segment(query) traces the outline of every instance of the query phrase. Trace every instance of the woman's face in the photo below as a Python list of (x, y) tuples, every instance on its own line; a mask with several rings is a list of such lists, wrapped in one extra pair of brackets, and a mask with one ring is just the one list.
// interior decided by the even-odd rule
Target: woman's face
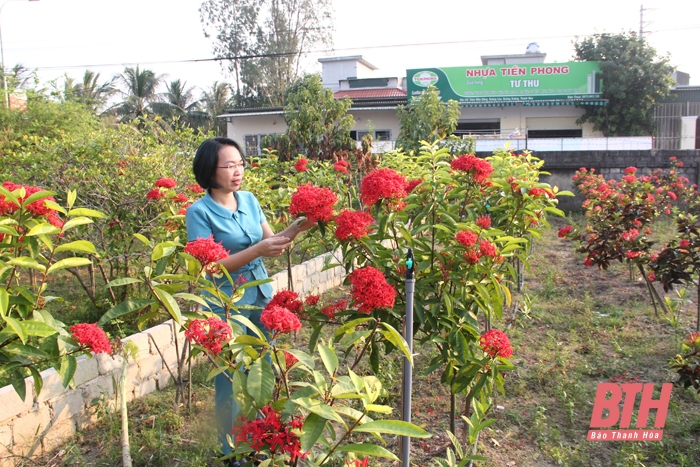
[(229, 145), (225, 145), (218, 151), (218, 162), (213, 181), (220, 187), (219, 189), (229, 192), (234, 192), (240, 189), (244, 174), (244, 161), (239, 151), (234, 147)]

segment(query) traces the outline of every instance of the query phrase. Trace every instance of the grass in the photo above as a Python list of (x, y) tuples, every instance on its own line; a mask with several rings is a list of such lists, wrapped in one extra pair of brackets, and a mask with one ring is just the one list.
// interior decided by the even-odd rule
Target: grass
[[(598, 382), (638, 382), (660, 384), (673, 378), (666, 365), (678, 350), (678, 339), (694, 326), (694, 303), (686, 303), (674, 326), (665, 315), (655, 316), (644, 283), (636, 277), (631, 278), (626, 265), (614, 265), (607, 271), (584, 267), (582, 258), (573, 252), (573, 245), (556, 237), (556, 230), (566, 222), (554, 220), (552, 230), (536, 243), (526, 277), (524, 294), (517, 297), (522, 309), (515, 317), (494, 325), (506, 330), (513, 344), (516, 369), (506, 375), (506, 395), (496, 394), (492, 414), (497, 422), (481, 434), (478, 452), (490, 460), (478, 463), (479, 467), (546, 466), (584, 466), (588, 467), (647, 466), (689, 467), (700, 465), (700, 395), (674, 386), (662, 442), (613, 442), (599, 443), (585, 441)], [(173, 411), (174, 392), (172, 388), (131, 403), (132, 452), (137, 466), (215, 466), (216, 453), (215, 438), (208, 423), (213, 417), (213, 395), (202, 377), (207, 368), (197, 371), (193, 412)], [(449, 392), (440, 382), (439, 372), (424, 374), (434, 349), (418, 348), (414, 372), (412, 421), (434, 434), (430, 439), (412, 441), (412, 466), (434, 466), (433, 457), (444, 457), (449, 443), (446, 433), (449, 423)], [(120, 466), (119, 421), (114, 414), (102, 413), (97, 427), (80, 432), (71, 443), (50, 455), (26, 464), (50, 467), (81, 466)], [(399, 408), (401, 377), (400, 359), (382, 359), (381, 379), (389, 394), (385, 402)], [(387, 448), (398, 453), (398, 440), (387, 437)], [(302, 333), (293, 344), (303, 348), (308, 337)], [(372, 466), (391, 464), (373, 461)], [(696, 301), (694, 292), (686, 297)]]

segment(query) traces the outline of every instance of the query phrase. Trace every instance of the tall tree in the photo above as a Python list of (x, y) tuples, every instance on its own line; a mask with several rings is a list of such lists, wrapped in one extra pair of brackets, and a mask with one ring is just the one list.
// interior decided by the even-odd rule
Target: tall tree
[(606, 107), (581, 106), (587, 111), (576, 123), (592, 122), (595, 130), (601, 131), (607, 136), (640, 136), (653, 134), (655, 127), (653, 116), (660, 100), (669, 94), (673, 82), (671, 75), (675, 68), (670, 65), (668, 56), (657, 56), (656, 50), (634, 32), (614, 34), (607, 33), (594, 35), (574, 44), (577, 61), (599, 61), (603, 81), (602, 98), (609, 100)]
[(397, 112), (400, 125), (400, 131), (396, 143), (397, 147), (401, 147), (406, 151), (418, 152), (422, 146), (420, 142), (424, 140), (431, 143), (452, 134), (457, 127), (460, 112), (459, 103), (453, 99), (443, 103), (435, 87), (429, 86), (423, 93), (411, 99), (407, 106), (399, 106)]
[(315, 47), (331, 45), (332, 41), (332, 0), (208, 0), (201, 5), (200, 12), (205, 33), (212, 41), (214, 54), (219, 58), (231, 57), (228, 68), (236, 80), (236, 98), (238, 106), (283, 106), (287, 88), (303, 74), (302, 62), (307, 53)]
[(163, 75), (157, 75), (151, 70), (146, 69), (142, 70), (137, 66), (134, 68), (130, 67), (126, 67), (124, 71), (118, 78), (126, 88), (121, 92), (124, 99), (116, 108), (117, 113), (126, 119), (142, 119), (148, 111), (149, 104), (158, 100), (157, 89), (163, 79)]
[(200, 110), (200, 100), (194, 97), (195, 87), (187, 87), (187, 83), (177, 79), (166, 84), (166, 92), (160, 94), (160, 100), (156, 102), (151, 102), (150, 107), (154, 113), (162, 116), (167, 119), (172, 120), (177, 118), (180, 123), (185, 125), (196, 126), (201, 123), (203, 118), (206, 118)]
[(74, 79), (66, 75), (64, 81), (64, 86), (63, 95), (66, 100), (73, 100), (82, 103), (95, 112), (104, 107), (108, 99), (117, 92), (114, 82), (114, 78), (104, 83), (99, 82), (100, 73), (96, 73), (90, 70), (85, 70), (82, 82), (76, 83)]
[(226, 108), (232, 106), (231, 97), (231, 87), (228, 83), (215, 81), (210, 88), (203, 90), (202, 100), (205, 111), (209, 118), (210, 125), (214, 128), (217, 135), (222, 136), (226, 136), (226, 121), (216, 118), (225, 112)]
[(355, 124), (353, 116), (347, 112), (352, 103), (348, 97), (341, 99), (335, 99), (332, 91), (322, 86), (321, 77), (315, 75), (307, 75), (293, 84), (289, 89), (286, 99), (287, 104), (284, 109), (287, 126), (286, 135), (275, 135), (267, 139), (265, 145), (269, 144), (277, 149), (280, 160), (289, 160), (300, 154), (304, 154), (313, 159), (326, 160), (331, 160), (335, 151), (355, 149), (355, 142), (350, 136), (350, 130)]

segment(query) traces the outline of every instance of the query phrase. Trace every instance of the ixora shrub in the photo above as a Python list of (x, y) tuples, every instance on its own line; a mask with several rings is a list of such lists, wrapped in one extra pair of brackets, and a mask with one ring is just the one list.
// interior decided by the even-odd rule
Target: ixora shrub
[[(583, 204), (588, 225), (582, 230), (574, 229), (569, 226), (561, 230), (559, 236), (577, 240), (579, 244), (578, 251), (587, 254), (584, 262), (587, 267), (595, 265), (606, 270), (613, 261), (626, 262), (637, 268), (646, 282), (654, 307), (661, 306), (665, 312), (666, 308), (653, 285), (657, 275), (648, 270), (650, 261), (654, 261), (660, 252), (653, 252), (654, 242), (650, 240), (653, 224), (661, 214), (669, 215), (697, 205), (697, 192), (685, 177), (679, 176), (678, 169), (684, 164), (671, 157), (672, 166), (670, 170), (657, 170), (647, 175), (639, 175), (636, 167), (628, 167), (620, 181), (607, 180), (593, 170), (582, 168), (574, 175), (574, 184), (586, 198)], [(663, 286), (671, 283), (670, 278)]]
[[(154, 313), (167, 313), (183, 330), (193, 346), (192, 357), (204, 352), (214, 365), (210, 378), (228, 370), (236, 399), (243, 415), (230, 437), (235, 449), (229, 457), (238, 457), (255, 452), (269, 455), (269, 465), (328, 465), (338, 458), (376, 456), (397, 460), (396, 456), (385, 448), (357, 438), (361, 434), (369, 434), (380, 440), (383, 434), (417, 437), (430, 436), (423, 429), (402, 421), (372, 418), (377, 414), (384, 416), (392, 413), (392, 408), (376, 403), (379, 397), (385, 395), (377, 378), (373, 376), (361, 376), (357, 370), (368, 345), (356, 347), (356, 326), (373, 324), (373, 333), (382, 337), (371, 341), (386, 341), (402, 349), (408, 358), (412, 359), (405, 341), (392, 326), (369, 317), (347, 324), (336, 331), (335, 338), (326, 343), (314, 343), (311, 354), (282, 345), (283, 335), (301, 329), (300, 317), (321, 314), (318, 297), (308, 297), (305, 306), (293, 291), (279, 291), (262, 314), (261, 320), (271, 332), (269, 338), (245, 317), (237, 313), (236, 303), (245, 289), (271, 280), (246, 282), (233, 278), (215, 262), (229, 254), (210, 238), (199, 239), (184, 246), (174, 240), (148, 245), (152, 251), (151, 263), (138, 277), (117, 279), (108, 285), (115, 287), (136, 283), (145, 284), (152, 293), (149, 299), (129, 299), (111, 310), (100, 319), (101, 324), (147, 307)], [(230, 296), (221, 290), (221, 281), (210, 281), (211, 275), (227, 278), (234, 292)], [(212, 304), (225, 310), (225, 319), (205, 311)], [(348, 306), (346, 302), (332, 304), (340, 310)], [(342, 346), (344, 360), (338, 357), (338, 346)], [(255, 331), (252, 336), (243, 331), (245, 326)], [(324, 370), (316, 369), (319, 360)], [(343, 363), (352, 356), (352, 364)], [(191, 311), (182, 312), (181, 305)], [(191, 304), (204, 306), (199, 310)]]
[(94, 324), (80, 323), (67, 328), (46, 309), (47, 303), (63, 299), (45, 294), (47, 288), (59, 272), (67, 268), (79, 268), (93, 264), (90, 256), (96, 253), (95, 245), (85, 240), (67, 240), (68, 234), (77, 227), (92, 224), (94, 219), (104, 217), (100, 212), (84, 208), (74, 207), (76, 192), (68, 192), (66, 209), (56, 203), (53, 192), (5, 181), (0, 187), (0, 315), (0, 377), (5, 385), (9, 381), (22, 399), (27, 399), (25, 377), (32, 376), (36, 393), (40, 393), (42, 388), (41, 370), (52, 366), (61, 376), (64, 387), (70, 384), (76, 370), (76, 354), (112, 353), (112, 347), (104, 331)]
[[(406, 265), (403, 261), (409, 248), (413, 251), (416, 267), (415, 310), (418, 322), (416, 333), (422, 344), (434, 345), (439, 354), (430, 364), (429, 372), (442, 369), (442, 382), (451, 388), (453, 421), (457, 394), (465, 396), (465, 437), (471, 445), (476, 446), (478, 433), (493, 422), (487, 419), (493, 386), (503, 389), (503, 371), (513, 368), (507, 359), (512, 353), (504, 333), (491, 329), (492, 320), (501, 318), (505, 306), (510, 304), (510, 288), (517, 273), (510, 260), (517, 258), (526, 262), (529, 243), (539, 235), (540, 229), (548, 227), (547, 214), (563, 215), (556, 207), (556, 195), (568, 195), (538, 181), (542, 162), (528, 153), (518, 156), (503, 150), (484, 160), (468, 154), (456, 156), (436, 145), (424, 145), (421, 153), (413, 156), (397, 153), (383, 156), (386, 166), (370, 172), (360, 181), (358, 192), (352, 184), (343, 184), (338, 195), (340, 212), (331, 223), (319, 222), (320, 243), (332, 251), (339, 245), (342, 253), (338, 260), (350, 273), (346, 281), (351, 287), (352, 302), (345, 307), (328, 306), (308, 318), (314, 329), (309, 347), (314, 348), (323, 326), (333, 324), (345, 331), (350, 326), (358, 331), (339, 340), (348, 345), (360, 345), (368, 350), (370, 366), (376, 375), (380, 370), (381, 355), (400, 347), (398, 342), (377, 331), (386, 326), (396, 329), (402, 327), (405, 305), (402, 289)], [(309, 216), (307, 188), (300, 189), (292, 195), (290, 211)], [(402, 164), (413, 179), (409, 181), (399, 170)], [(318, 206), (319, 211), (328, 210), (328, 206)]]

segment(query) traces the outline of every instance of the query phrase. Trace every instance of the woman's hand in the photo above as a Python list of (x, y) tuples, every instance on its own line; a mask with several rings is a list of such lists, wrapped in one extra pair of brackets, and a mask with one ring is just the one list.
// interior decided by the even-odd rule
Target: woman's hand
[(281, 256), (285, 249), (291, 245), (291, 239), (283, 236), (272, 236), (261, 241), (255, 246), (258, 248), (259, 256), (268, 257), (274, 257)]
[(293, 226), (296, 230), (297, 228), (297, 233), (308, 230), (313, 227), (315, 223), (310, 221), (305, 217), (302, 216), (297, 219), (292, 223), (292, 228)]

